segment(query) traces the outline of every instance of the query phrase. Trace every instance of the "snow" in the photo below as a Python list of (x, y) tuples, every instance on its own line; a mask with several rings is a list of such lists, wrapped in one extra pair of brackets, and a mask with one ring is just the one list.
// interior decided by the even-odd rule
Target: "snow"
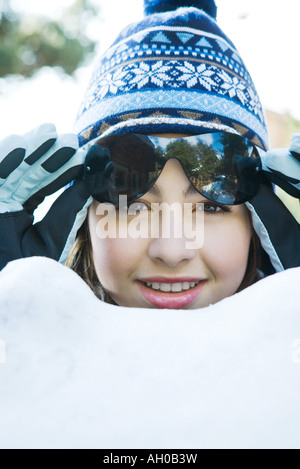
[(3, 352), (0, 361), (0, 442), (1, 448), (209, 448), (300, 448), (300, 442), (300, 327), (299, 323), (300, 297), (300, 268), (289, 270), (268, 278), (240, 293), (213, 306), (197, 310), (164, 310), (125, 308), (108, 305), (99, 301), (84, 282), (73, 272), (52, 260), (41, 258), (13, 261), (0, 274), (0, 340)]

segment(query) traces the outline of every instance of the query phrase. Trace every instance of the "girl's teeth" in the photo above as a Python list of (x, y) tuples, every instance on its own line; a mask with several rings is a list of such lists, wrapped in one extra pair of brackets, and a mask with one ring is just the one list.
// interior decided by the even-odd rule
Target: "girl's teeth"
[(171, 288), (171, 284), (169, 284), (161, 283), (160, 286), (160, 290), (164, 292), (170, 292), (172, 287)]
[(157, 282), (153, 283), (147, 282), (146, 285), (151, 288), (155, 290), (159, 290), (163, 292), (179, 292), (183, 291), (188, 290), (195, 287), (200, 282), (193, 282), (173, 283), (159, 283)]

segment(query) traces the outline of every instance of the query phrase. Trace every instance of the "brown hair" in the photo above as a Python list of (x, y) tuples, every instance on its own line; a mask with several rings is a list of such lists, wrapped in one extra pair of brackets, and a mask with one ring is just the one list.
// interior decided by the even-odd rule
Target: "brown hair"
[(94, 264), (92, 247), (87, 218), (78, 233), (76, 241), (66, 262), (66, 265), (79, 275), (89, 286), (97, 297), (104, 302), (112, 304), (116, 304), (105, 291), (98, 278)]
[[(116, 304), (103, 288), (98, 278), (94, 264), (92, 248), (88, 224), (87, 218), (78, 233), (77, 239), (67, 260), (66, 265), (78, 274), (90, 287), (96, 296), (101, 300), (107, 303)], [(247, 269), (243, 280), (237, 292), (241, 291), (252, 285), (261, 279), (259, 272), (261, 264), (261, 245), (259, 239), (252, 226), (252, 236), (249, 253)]]
[(262, 262), (261, 255), (261, 249), (262, 251), (260, 240), (253, 227), (252, 228), (252, 234), (249, 252), (248, 261), (246, 272), (243, 280), (240, 286), (237, 291), (237, 293), (245, 289), (262, 279), (260, 271)]

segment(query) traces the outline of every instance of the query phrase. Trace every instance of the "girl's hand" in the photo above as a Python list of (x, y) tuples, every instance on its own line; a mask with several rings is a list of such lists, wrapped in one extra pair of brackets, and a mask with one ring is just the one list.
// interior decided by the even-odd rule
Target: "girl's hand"
[[(74, 134), (57, 135), (56, 129), (53, 124), (45, 124), (23, 136), (13, 135), (0, 142), (0, 269), (12, 260), (36, 255), (48, 257), (65, 262), (76, 236), (77, 232), (85, 218), (91, 199), (82, 178), (83, 166), (86, 153), (78, 148), (78, 137)], [(66, 186), (72, 181), (76, 181), (55, 202), (43, 220), (33, 225), (33, 212), (45, 197)]]
[(262, 158), (263, 169), (269, 180), (280, 187), (293, 197), (300, 199), (300, 134), (296, 134), (292, 137), (292, 141), (289, 149), (276, 149), (268, 151)]
[[(262, 184), (258, 193), (251, 201), (246, 204), (252, 215), (252, 219), (255, 230), (259, 235), (260, 239), (265, 251), (269, 254), (274, 269), (277, 271), (300, 266), (300, 226), (297, 221), (267, 184)], [(263, 171), (269, 181), (279, 186), (293, 197), (300, 198), (300, 134), (294, 134), (290, 148), (269, 150), (261, 159)], [(264, 272), (272, 273), (266, 266)]]

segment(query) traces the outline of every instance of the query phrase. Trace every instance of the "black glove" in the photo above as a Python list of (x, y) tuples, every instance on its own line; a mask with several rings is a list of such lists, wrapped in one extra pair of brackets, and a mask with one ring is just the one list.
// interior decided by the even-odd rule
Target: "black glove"
[[(82, 180), (83, 166), (86, 153), (78, 148), (78, 140), (76, 134), (66, 134), (58, 137), (54, 124), (45, 124), (23, 136), (13, 135), (0, 142), (0, 269), (14, 259), (33, 256), (45, 256), (62, 262), (66, 260), (76, 237), (78, 230), (85, 219), (88, 207), (92, 201), (85, 184)], [(33, 212), (45, 197), (66, 186), (72, 181), (76, 181), (58, 197), (42, 221), (33, 225)]]
[(294, 134), (290, 148), (268, 150), (261, 158), (263, 174), (263, 183), (256, 197), (246, 204), (251, 212), (253, 223), (255, 230), (259, 236), (264, 251), (269, 257), (265, 257), (263, 271), (268, 274), (280, 271), (286, 269), (300, 266), (300, 225), (273, 191), (272, 184), (276, 184), (293, 197), (300, 198), (300, 134)]
[(246, 204), (251, 213), (254, 228), (259, 237), (264, 251), (267, 255), (263, 260), (262, 271), (268, 275), (273, 273), (300, 266), (300, 225), (274, 192), (272, 188), (266, 183), (261, 185), (259, 192), (251, 201)]
[(300, 134), (296, 134), (292, 137), (292, 141), (289, 149), (286, 148), (270, 150), (261, 158), (262, 162), (262, 168), (269, 180), (280, 187), (293, 197), (300, 199)]

